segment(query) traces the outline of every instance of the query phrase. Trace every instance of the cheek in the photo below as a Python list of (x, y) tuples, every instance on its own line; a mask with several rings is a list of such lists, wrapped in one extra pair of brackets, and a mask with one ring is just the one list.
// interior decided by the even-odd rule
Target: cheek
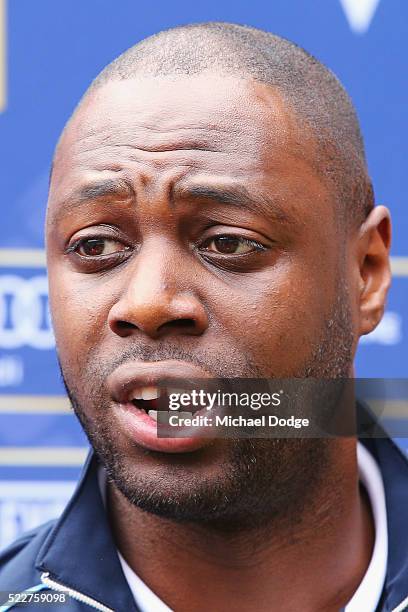
[(68, 272), (57, 269), (49, 270), (50, 284), (50, 305), (59, 356), (63, 364), (67, 362), (71, 368), (76, 364), (81, 365), (81, 356), (86, 357), (89, 351), (100, 339), (107, 329), (107, 313), (109, 312), (111, 300), (103, 282), (97, 284), (93, 282), (86, 276)]
[[(321, 283), (317, 278), (306, 283), (292, 275), (283, 275), (279, 278), (272, 279), (266, 274), (260, 276), (255, 283), (254, 277), (243, 286), (233, 288), (229, 287), (228, 292), (218, 292), (213, 296), (214, 310), (218, 321), (227, 336), (232, 337), (234, 344), (251, 356), (255, 363), (265, 371), (278, 372), (295, 369), (297, 365), (303, 364), (320, 338), (333, 303), (334, 289), (328, 286), (324, 293), (321, 289)], [(222, 302), (223, 306), (222, 311), (217, 306)], [(304, 270), (301, 277), (305, 277)]]

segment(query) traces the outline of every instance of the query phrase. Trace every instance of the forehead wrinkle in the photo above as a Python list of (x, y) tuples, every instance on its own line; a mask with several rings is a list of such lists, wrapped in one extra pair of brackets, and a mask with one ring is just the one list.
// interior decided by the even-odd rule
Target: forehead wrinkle
[(87, 149), (82, 149), (80, 153), (85, 153), (97, 151), (101, 149), (106, 149), (107, 147), (132, 149), (131, 151), (153, 153), (170, 153), (173, 151), (193, 151), (221, 153), (225, 153), (221, 149), (211, 148), (203, 143), (196, 140), (190, 140), (178, 145), (171, 143), (153, 146), (149, 147), (145, 145), (125, 143), (106, 143)]
[(190, 150), (194, 149), (198, 150), (221, 151), (223, 146), (228, 143), (232, 134), (239, 134), (241, 131), (231, 126), (216, 125), (208, 123), (208, 118), (206, 125), (177, 125), (172, 128), (146, 125), (141, 122), (136, 124), (122, 123), (95, 126), (84, 130), (80, 123), (74, 129), (70, 144), (81, 153), (85, 153), (106, 147), (121, 147), (137, 149), (143, 151), (156, 152), (186, 149)]

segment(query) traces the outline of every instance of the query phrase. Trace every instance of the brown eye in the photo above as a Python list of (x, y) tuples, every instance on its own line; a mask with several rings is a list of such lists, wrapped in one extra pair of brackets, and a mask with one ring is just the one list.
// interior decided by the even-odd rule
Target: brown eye
[(220, 236), (213, 238), (207, 242), (206, 250), (209, 251), (221, 254), (243, 254), (263, 249), (262, 245), (261, 245), (255, 241), (246, 239), (246, 238), (234, 236)]
[(129, 249), (128, 247), (117, 241), (112, 239), (100, 238), (89, 238), (87, 239), (82, 239), (77, 245), (75, 250), (81, 255), (85, 257), (94, 257), (108, 255)]

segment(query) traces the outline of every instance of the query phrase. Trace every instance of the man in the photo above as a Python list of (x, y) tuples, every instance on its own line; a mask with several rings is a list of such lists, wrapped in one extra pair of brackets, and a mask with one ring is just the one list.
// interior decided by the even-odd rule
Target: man
[(408, 474), (406, 462), (389, 439), (375, 440), (364, 446), (353, 437), (272, 439), (159, 438), (156, 433), (157, 388), (163, 379), (210, 378), (345, 378), (353, 375), (353, 359), (359, 337), (372, 331), (382, 318), (389, 281), (390, 218), (387, 208), (374, 205), (358, 123), (351, 102), (336, 78), (314, 58), (292, 43), (256, 29), (229, 24), (210, 23), (176, 28), (149, 38), (123, 54), (96, 78), (67, 124), (56, 149), (50, 186), (46, 231), (51, 308), (61, 368), (69, 397), (94, 449), (78, 489), (61, 518), (28, 534), (9, 548), (0, 559), (0, 590), (69, 591), (69, 610), (134, 610), (339, 611), (404, 610), (408, 604), (407, 534), (404, 524)]

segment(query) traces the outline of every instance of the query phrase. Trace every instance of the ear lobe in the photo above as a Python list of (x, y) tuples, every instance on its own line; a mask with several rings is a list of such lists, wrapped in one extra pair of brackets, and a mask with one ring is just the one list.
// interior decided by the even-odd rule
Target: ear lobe
[(360, 322), (359, 335), (364, 335), (373, 331), (380, 321), (383, 315), (388, 291), (391, 281), (391, 273), (389, 257), (391, 238), (391, 223), (389, 210), (383, 206), (378, 206), (373, 209), (361, 228), (359, 239), (359, 281), (360, 293), (359, 300)]

